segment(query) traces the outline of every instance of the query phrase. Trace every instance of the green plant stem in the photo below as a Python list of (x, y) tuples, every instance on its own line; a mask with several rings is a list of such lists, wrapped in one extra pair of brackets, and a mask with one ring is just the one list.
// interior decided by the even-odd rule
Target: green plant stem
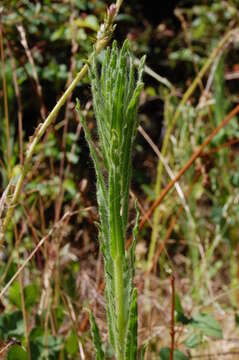
[[(143, 85), (142, 79), (145, 57), (141, 58), (136, 77), (135, 74), (133, 60), (127, 39), (119, 51), (116, 41), (112, 44), (112, 49), (108, 48), (103, 59), (100, 75), (98, 69), (96, 56), (91, 63), (90, 74), (94, 108), (101, 152), (105, 170), (102, 171), (102, 163), (96, 151), (83, 115), (81, 121), (90, 150), (97, 177), (97, 197), (100, 218), (99, 235), (101, 249), (104, 259), (106, 287), (106, 308), (110, 342), (114, 351), (117, 360), (127, 360), (136, 358), (137, 346), (137, 292), (133, 287), (135, 252), (135, 244), (138, 227), (138, 214), (133, 232), (134, 241), (128, 255), (126, 252), (125, 245), (128, 217), (128, 207), (131, 166), (132, 147), (138, 124), (137, 113), (139, 98)], [(101, 358), (101, 343), (95, 321), (92, 320), (92, 334), (97, 356)], [(115, 11), (111, 6), (110, 11)], [(79, 110), (79, 102), (76, 109)]]
[[(11, 220), (16, 206), (18, 202), (20, 194), (24, 179), (27, 174), (34, 153), (37, 145), (49, 127), (55, 119), (59, 111), (64, 105), (66, 101), (77, 85), (82, 78), (86, 75), (88, 68), (86, 63), (81, 70), (61, 97), (55, 106), (49, 114), (43, 123), (39, 125), (35, 132), (33, 141), (30, 141), (24, 163), (21, 170), (21, 173), (17, 181), (15, 189), (4, 219), (3, 218), (0, 240), (0, 245), (3, 240), (3, 236), (6, 231)], [(95, 47), (95, 52), (98, 53), (106, 46), (110, 38), (113, 29), (112, 25), (114, 20), (117, 15), (122, 4), (123, 0), (117, 0), (116, 5), (116, 10), (113, 16), (105, 27), (103, 33), (100, 37), (96, 42)], [(87, 63), (91, 63), (93, 52), (89, 57)]]
[(116, 322), (117, 323), (118, 339), (116, 343), (117, 360), (123, 359), (124, 350), (125, 344), (125, 327), (124, 304), (124, 280), (123, 275), (124, 271), (123, 266), (124, 261), (125, 245), (125, 241), (124, 236), (122, 232), (122, 220), (120, 210), (121, 205), (119, 196), (116, 195), (120, 193), (120, 184), (118, 180), (119, 175), (116, 169), (118, 164), (117, 159), (114, 165), (113, 164), (111, 170), (112, 174), (111, 178), (109, 185), (110, 190), (109, 193), (110, 213), (110, 217), (111, 247), (111, 251), (113, 263), (113, 272), (115, 291)]
[[(233, 29), (226, 33), (215, 49), (214, 49), (202, 68), (190, 86), (185, 93), (172, 118), (168, 125), (164, 139), (161, 154), (165, 159), (166, 155), (170, 138), (175, 125), (181, 113), (183, 107), (194, 92), (203, 77), (212, 63), (228, 42), (231, 38), (233, 34), (236, 30)], [(159, 231), (159, 218), (160, 212), (159, 208), (156, 208), (153, 218), (153, 227), (150, 244), (148, 257), (147, 262), (147, 269), (151, 268), (151, 264), (154, 255), (158, 237)], [(161, 191), (162, 181), (163, 167), (163, 163), (159, 160), (157, 168), (157, 175), (155, 189), (155, 197), (157, 198)]]

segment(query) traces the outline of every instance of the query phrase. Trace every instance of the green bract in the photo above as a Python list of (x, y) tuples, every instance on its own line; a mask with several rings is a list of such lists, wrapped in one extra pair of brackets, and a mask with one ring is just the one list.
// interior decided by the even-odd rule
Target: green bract
[[(136, 236), (138, 219), (134, 231), (134, 240), (128, 255), (125, 248), (125, 244), (128, 218), (128, 210), (129, 190), (131, 174), (131, 163), (132, 147), (138, 125), (137, 111), (139, 96), (143, 86), (142, 77), (145, 58), (142, 58), (137, 72), (137, 79), (135, 79), (135, 70), (132, 56), (130, 52), (128, 42), (125, 41), (121, 50), (117, 48), (116, 42), (113, 43), (112, 49), (108, 48), (105, 54), (100, 74), (98, 70), (96, 56), (94, 56), (90, 70), (95, 117), (96, 117), (100, 149), (102, 154), (104, 170), (102, 172), (102, 162), (99, 158), (92, 141), (84, 119), (81, 120), (94, 164), (97, 177), (97, 196), (100, 218), (100, 244), (104, 259), (106, 287), (105, 291), (110, 342), (115, 351), (117, 359), (135, 359), (137, 350), (137, 291), (133, 287), (135, 238)], [(95, 346), (98, 354), (102, 354), (102, 351), (95, 342)]]

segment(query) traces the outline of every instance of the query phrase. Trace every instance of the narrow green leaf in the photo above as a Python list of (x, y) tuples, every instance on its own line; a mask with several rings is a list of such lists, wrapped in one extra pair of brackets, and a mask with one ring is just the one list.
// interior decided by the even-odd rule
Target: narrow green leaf
[(116, 317), (114, 303), (114, 299), (112, 295), (110, 294), (114, 292), (112, 288), (112, 283), (113, 277), (111, 280), (110, 276), (113, 276), (108, 273), (106, 273), (106, 287), (105, 289), (106, 305), (107, 319), (108, 323), (109, 333), (109, 337), (112, 348), (115, 349), (115, 345), (116, 341), (115, 339), (116, 333)]
[(141, 83), (142, 81), (143, 73), (146, 59), (146, 55), (144, 55), (140, 60), (140, 62), (138, 68), (138, 83)]
[(126, 360), (135, 360), (137, 355), (137, 336), (138, 322), (137, 317), (138, 319), (137, 304), (137, 289), (135, 288), (132, 293), (130, 308), (129, 315), (128, 325), (126, 338), (125, 359)]
[(95, 359), (98, 360), (104, 360), (104, 353), (102, 349), (102, 347), (100, 335), (99, 330), (92, 312), (90, 312), (90, 318), (91, 332), (95, 349), (96, 353), (96, 355)]
[(139, 227), (140, 213), (137, 202), (135, 200), (136, 218), (135, 225), (133, 229), (133, 241), (130, 248), (130, 264), (132, 273), (132, 277), (134, 274), (134, 270), (135, 256), (135, 252), (137, 236), (139, 231)]

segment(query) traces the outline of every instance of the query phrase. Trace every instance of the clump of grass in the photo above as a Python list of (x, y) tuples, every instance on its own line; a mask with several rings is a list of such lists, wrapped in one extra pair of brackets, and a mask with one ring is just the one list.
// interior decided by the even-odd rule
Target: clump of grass
[[(105, 278), (106, 284), (105, 293), (107, 308), (107, 315), (109, 334), (109, 339), (118, 360), (135, 359), (137, 351), (137, 291), (133, 286), (135, 241), (137, 230), (138, 218), (133, 231), (134, 239), (128, 254), (125, 245), (128, 220), (128, 210), (129, 190), (131, 174), (131, 167), (132, 147), (138, 126), (137, 111), (139, 96), (143, 86), (142, 77), (145, 58), (141, 59), (137, 73), (137, 77), (135, 81), (135, 70), (132, 56), (130, 52), (128, 42), (125, 41), (121, 50), (117, 48), (116, 42), (113, 43), (112, 50), (107, 49), (101, 69), (101, 73), (99, 74), (95, 55), (89, 72), (91, 80), (94, 108), (97, 124), (100, 148), (103, 162), (104, 174), (102, 168), (102, 163), (96, 151), (84, 119), (81, 120), (94, 164), (97, 177), (97, 197), (100, 218), (99, 235), (101, 250), (104, 258)], [(100, 343), (98, 331), (96, 332), (96, 324), (91, 317), (93, 336), (98, 359), (104, 358)]]

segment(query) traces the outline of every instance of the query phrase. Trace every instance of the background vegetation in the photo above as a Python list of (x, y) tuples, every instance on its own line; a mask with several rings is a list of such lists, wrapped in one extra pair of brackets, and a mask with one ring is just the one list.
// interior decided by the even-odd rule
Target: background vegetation
[[(166, 2), (125, 0), (117, 17), (114, 37), (121, 45), (127, 37), (136, 60), (147, 54), (144, 78), (145, 87), (141, 95), (139, 113), (141, 124), (135, 142), (130, 207), (130, 218), (133, 227), (135, 218), (134, 203), (137, 198), (142, 218), (149, 210), (151, 214), (137, 236), (135, 285), (138, 289), (139, 330), (138, 359), (169, 359), (172, 345), (174, 349), (174, 359), (202, 358), (207, 359), (238, 359), (239, 353), (238, 339), (239, 261), (239, 204), (238, 145), (239, 131), (237, 111), (215, 136), (211, 136), (210, 142), (161, 201), (160, 194), (205, 140), (238, 103), (239, 79), (238, 49), (239, 39), (239, 2), (235, 0), (222, 1), (216, 0)], [(97, 237), (96, 177), (79, 116), (75, 110), (76, 96), (80, 99), (82, 110), (93, 137), (97, 141), (89, 78), (85, 76), (80, 82), (37, 147), (23, 184), (18, 205), (14, 207), (12, 220), (3, 239), (0, 256), (1, 310), (0, 319), (1, 357), (8, 359), (94, 359), (87, 307), (92, 309), (103, 337), (103, 346), (109, 359), (114, 355), (107, 341), (103, 262)], [(11, 0), (0, 3), (1, 80), (0, 97), (1, 181), (2, 199), (0, 203), (1, 219), (6, 215), (25, 156), (28, 141), (88, 58), (109, 2), (100, 0), (16, 1)], [(42, 245), (5, 292), (13, 276), (42, 239)], [(151, 204), (158, 199), (160, 203), (154, 212), (150, 211)]]

